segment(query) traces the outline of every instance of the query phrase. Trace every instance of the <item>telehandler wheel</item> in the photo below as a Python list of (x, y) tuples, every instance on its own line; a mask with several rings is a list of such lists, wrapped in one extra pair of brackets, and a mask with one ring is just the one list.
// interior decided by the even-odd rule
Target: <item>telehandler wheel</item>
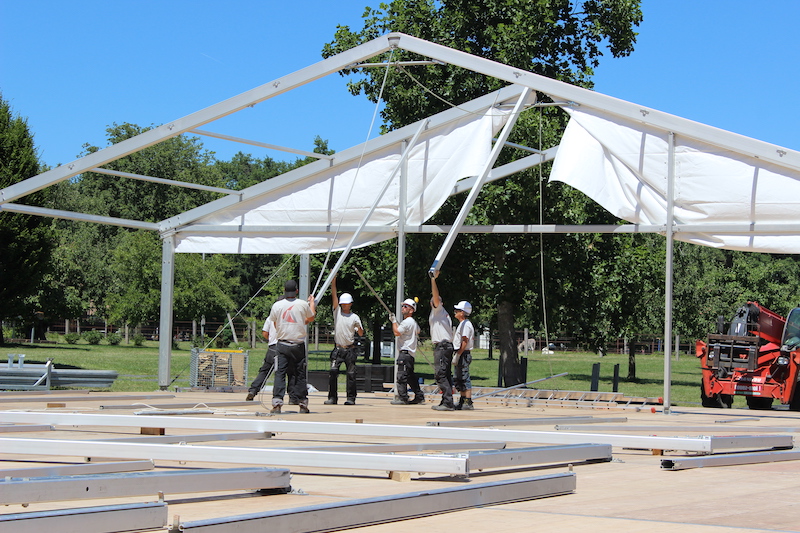
[(721, 393), (720, 398), (720, 399), (723, 404), (725, 408), (731, 408), (733, 403), (733, 399), (734, 399), (732, 395), (722, 394)]
[(800, 383), (797, 383), (791, 400), (789, 404), (789, 409), (792, 411), (800, 411)]
[(746, 396), (746, 401), (749, 409), (756, 410), (770, 410), (773, 402), (772, 398), (761, 397), (751, 396)]
[(700, 386), (700, 390), (701, 406), (708, 408), (721, 408), (730, 407), (732, 401), (726, 405), (721, 396), (728, 396), (715, 394), (707, 397), (702, 381)]

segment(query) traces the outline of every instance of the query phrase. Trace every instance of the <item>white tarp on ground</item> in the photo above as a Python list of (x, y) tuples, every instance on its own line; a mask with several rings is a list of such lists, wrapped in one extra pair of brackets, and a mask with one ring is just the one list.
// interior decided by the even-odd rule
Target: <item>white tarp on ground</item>
[[(402, 146), (395, 145), (369, 155), (361, 164), (356, 160), (293, 182), (282, 188), (260, 195), (197, 221), (192, 227), (198, 229), (207, 224), (231, 226), (231, 234), (177, 234), (177, 253), (249, 253), (268, 254), (291, 253), (321, 253), (344, 249), (351, 238), (352, 234), (340, 234), (332, 244), (332, 234), (299, 234), (293, 231), (273, 232), (264, 235), (236, 233), (239, 226), (261, 226), (273, 228), (329, 225), (333, 232), (337, 226), (357, 226), (361, 224), (394, 171), (402, 155)], [(446, 200), (458, 180), (479, 174), (491, 153), (492, 139), (508, 118), (508, 113), (494, 106), (484, 114), (471, 114), (444, 127), (423, 132), (411, 153), (408, 162), (406, 225), (420, 225), (431, 217)], [(354, 243), (357, 248), (396, 237), (391, 226), (399, 221), (400, 175), (398, 171), (369, 219), (369, 226), (386, 225), (388, 231), (379, 233), (362, 233)]]
[[(629, 222), (640, 224), (666, 224), (667, 215), (668, 137), (665, 131), (613, 117), (613, 119), (582, 110), (569, 110), (571, 119), (560, 144), (550, 179), (566, 183), (582, 191), (616, 216)], [(800, 173), (781, 168), (688, 138), (675, 136), (675, 224), (800, 224)], [(800, 235), (764, 235), (738, 236), (714, 234), (713, 230), (703, 233), (678, 233), (676, 239), (719, 248), (778, 253), (800, 253)]]

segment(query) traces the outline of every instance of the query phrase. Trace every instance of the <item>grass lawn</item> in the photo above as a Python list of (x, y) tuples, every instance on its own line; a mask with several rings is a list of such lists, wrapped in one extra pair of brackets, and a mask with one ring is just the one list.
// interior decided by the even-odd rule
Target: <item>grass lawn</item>
[[(662, 397), (664, 393), (663, 380), (664, 354), (640, 354), (636, 356), (636, 380), (627, 382), (628, 355), (612, 354), (601, 357), (594, 353), (558, 352), (548, 356), (535, 351), (529, 354), (527, 362), (527, 380), (531, 381), (566, 372), (566, 376), (541, 381), (530, 386), (540, 389), (589, 391), (593, 364), (601, 363), (599, 391), (611, 392), (614, 365), (619, 364), (620, 379), (618, 390), (627, 396)], [(51, 357), (55, 365), (68, 365), (88, 369), (117, 370), (119, 376), (110, 391), (153, 391), (158, 389), (158, 342), (146, 341), (142, 347), (123, 344), (116, 346), (65, 343), (61, 337), (58, 344), (8, 344), (0, 346), (4, 353), (25, 353), (27, 362), (44, 362)], [(699, 405), (699, 386), (701, 375), (697, 359), (690, 355), (681, 355), (677, 361), (673, 356), (671, 363), (672, 384), (671, 397), (673, 405)], [(494, 350), (494, 359), (489, 360), (487, 350), (473, 350), (472, 377), (474, 386), (497, 386), (498, 364), (498, 351)], [(179, 343), (179, 348), (172, 352), (170, 389), (189, 386), (191, 355), (190, 343)], [(433, 384), (432, 348), (424, 344), (417, 357), (416, 371), (426, 384)], [(327, 371), (331, 345), (311, 345), (309, 371)], [(250, 354), (248, 379), (253, 380), (263, 359), (267, 347), (260, 343)], [(734, 406), (744, 406), (744, 398), (736, 398)], [(340, 374), (340, 390), (344, 390), (344, 376)], [(391, 360), (384, 357), (383, 364), (391, 364)]]

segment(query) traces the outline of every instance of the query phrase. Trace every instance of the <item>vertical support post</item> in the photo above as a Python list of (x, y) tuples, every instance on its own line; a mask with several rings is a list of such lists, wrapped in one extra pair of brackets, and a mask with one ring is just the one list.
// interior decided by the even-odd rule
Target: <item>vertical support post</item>
[[(301, 254), (300, 257), (299, 273), (298, 288), (298, 297), (305, 300), (310, 293), (310, 254)], [(309, 365), (307, 360), (306, 365), (306, 382), (308, 382), (308, 377)], [(306, 337), (306, 354), (308, 354), (309, 342), (307, 334)], [(308, 331), (308, 326), (306, 326), (306, 331)]]
[[(396, 290), (395, 313), (397, 317), (402, 318), (401, 309), (401, 305), (404, 298), (404, 286), (406, 243), (406, 238), (405, 225), (407, 209), (407, 189), (408, 169), (407, 158), (404, 158), (400, 167), (398, 224), (397, 228), (398, 248), (397, 279)], [(395, 363), (394, 371), (395, 397), (397, 394), (397, 367)], [(395, 343), (394, 358), (396, 363), (399, 352), (396, 340), (395, 338)], [(408, 148), (408, 141), (402, 142), (402, 150), (405, 154)]]
[(174, 232), (162, 237), (162, 268), (159, 337), (159, 355), (158, 376), (159, 388), (166, 391), (170, 383), (172, 342), (171, 335), (173, 320), (174, 275), (175, 237)]
[(612, 392), (618, 392), (619, 378), (619, 372), (620, 364), (618, 363), (614, 365), (613, 370), (613, 381)]
[(665, 294), (664, 367), (664, 377), (663, 414), (671, 414), (671, 362), (673, 283), (674, 235), (674, 192), (675, 170), (675, 132), (669, 132), (668, 143), (668, 160), (667, 193), (666, 248)]

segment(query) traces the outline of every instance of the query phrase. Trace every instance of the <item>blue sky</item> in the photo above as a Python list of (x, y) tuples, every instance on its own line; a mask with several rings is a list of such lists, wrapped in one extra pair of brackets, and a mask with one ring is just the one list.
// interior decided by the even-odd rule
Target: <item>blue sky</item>
[[(324, 43), (332, 40), (337, 23), (361, 29), (364, 6), (378, 3), (368, 0), (280, 2), (269, 0), (120, 0), (110, 1), (0, 0), (0, 90), (15, 112), (27, 118), (44, 162), (52, 166), (78, 158), (84, 143), (106, 147), (105, 130), (112, 123), (130, 122), (144, 126), (166, 123), (317, 62)], [(800, 149), (797, 57), (800, 50), (794, 25), (800, 18), (800, 0), (764, 0), (758, 3), (744, 0), (643, 0), (644, 19), (634, 54), (624, 59), (604, 58), (595, 75), (596, 91), (796, 150)], [(348, 95), (343, 77), (332, 76), (295, 92), (278, 106), (258, 107), (204, 127), (213, 131), (305, 150), (312, 149), (314, 136), (321, 135), (337, 152), (367, 139), (375, 107), (364, 99)], [(204, 137), (203, 144), (225, 160), (239, 150), (289, 160), (295, 156)]]

